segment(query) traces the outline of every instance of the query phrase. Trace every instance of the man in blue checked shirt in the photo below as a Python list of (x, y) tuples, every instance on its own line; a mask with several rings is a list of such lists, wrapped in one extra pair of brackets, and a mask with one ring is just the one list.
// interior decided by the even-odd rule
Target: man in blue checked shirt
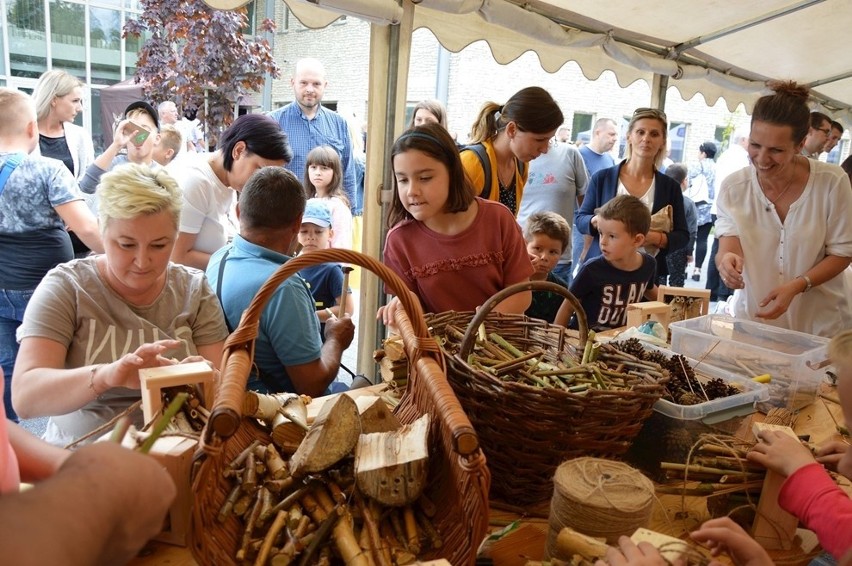
[(343, 187), (351, 206), (355, 202), (356, 172), (348, 126), (344, 118), (335, 112), (322, 107), (321, 103), (327, 82), (323, 65), (319, 60), (306, 58), (297, 61), (291, 83), (294, 91), (295, 101), (271, 113), (270, 116), (276, 120), (287, 135), (294, 157), (285, 167), (291, 171), (300, 179), (304, 179), (306, 159), (309, 152), (314, 148), (321, 145), (328, 145), (334, 148), (340, 156), (343, 168)]

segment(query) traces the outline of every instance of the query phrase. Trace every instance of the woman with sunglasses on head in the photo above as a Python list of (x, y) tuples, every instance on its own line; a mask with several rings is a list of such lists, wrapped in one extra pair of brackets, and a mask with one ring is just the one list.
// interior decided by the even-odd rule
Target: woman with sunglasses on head
[(752, 165), (726, 177), (718, 194), (716, 233), (720, 247), (715, 259), (724, 285), (736, 290), (730, 307), (737, 318), (756, 319), (770, 325), (828, 337), (852, 326), (852, 305), (845, 290), (843, 273), (852, 258), (852, 195), (849, 178), (842, 169), (801, 155), (809, 128), (808, 89), (793, 82), (778, 82), (769, 85), (776, 93), (760, 98), (754, 107), (747, 149)]
[(478, 197), (503, 203), (517, 216), (528, 172), (528, 162), (547, 152), (550, 140), (563, 122), (563, 115), (558, 105), (547, 91), (539, 87), (527, 87), (517, 92), (502, 106), (494, 102), (486, 102), (482, 107), (471, 131), (471, 144), (460, 153), (462, 164)]
[(600, 255), (599, 236), (596, 225), (598, 218), (595, 211), (617, 195), (626, 194), (639, 198), (649, 209), (652, 215), (668, 205), (672, 206), (672, 231), (664, 232), (652, 229), (646, 236), (646, 244), (660, 250), (657, 256), (657, 277), (668, 275), (666, 256), (668, 252), (683, 248), (688, 244), (689, 237), (681, 189), (678, 183), (659, 170), (666, 152), (667, 132), (667, 117), (662, 111), (651, 108), (637, 108), (628, 125), (625, 159), (613, 167), (599, 171), (591, 178), (583, 203), (576, 213), (575, 222), (580, 232), (595, 237), (583, 261)]

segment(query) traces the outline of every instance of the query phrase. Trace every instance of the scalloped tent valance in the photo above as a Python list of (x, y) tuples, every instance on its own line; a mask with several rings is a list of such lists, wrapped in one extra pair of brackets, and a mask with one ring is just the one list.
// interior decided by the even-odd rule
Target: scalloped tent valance
[[(748, 110), (765, 89), (765, 81), (772, 79), (791, 79), (811, 86), (817, 103), (835, 118), (852, 125), (852, 57), (842, 44), (852, 26), (852, 4), (845, 0), (766, 0), (759, 2), (737, 2), (730, 0), (655, 0), (654, 4), (623, 0), (516, 0), (422, 0), (415, 3), (414, 28), (427, 27), (446, 49), (455, 52), (478, 40), (486, 40), (497, 62), (508, 63), (528, 51), (536, 52), (545, 70), (556, 71), (569, 61), (575, 61), (590, 80), (598, 77), (605, 69), (613, 72), (623, 87), (639, 79), (652, 83), (655, 74), (668, 77), (668, 85), (677, 88), (686, 100), (700, 92), (710, 105), (723, 98), (732, 112), (741, 102)], [(324, 27), (345, 13), (384, 25), (397, 23), (403, 12), (395, 0), (284, 0), (301, 22), (309, 27)]]

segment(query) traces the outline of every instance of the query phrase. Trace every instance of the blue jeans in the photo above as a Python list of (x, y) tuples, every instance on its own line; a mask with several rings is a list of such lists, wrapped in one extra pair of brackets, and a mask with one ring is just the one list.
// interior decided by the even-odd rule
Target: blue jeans
[(34, 290), (8, 290), (2, 289), (0, 293), (0, 366), (3, 370), (5, 387), (4, 396), (4, 404), (7, 418), (17, 422), (19, 420), (12, 406), (11, 399), (11, 382), (19, 347), (16, 337), (16, 332), (22, 321), (26, 307), (33, 294)]

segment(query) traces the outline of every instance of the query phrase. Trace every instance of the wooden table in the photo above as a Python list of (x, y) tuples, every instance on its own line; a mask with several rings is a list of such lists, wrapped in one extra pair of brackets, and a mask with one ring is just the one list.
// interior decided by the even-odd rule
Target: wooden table
[[(658, 532), (681, 538), (709, 518), (705, 498), (661, 495), (656, 502), (649, 528)], [(835, 422), (843, 424), (842, 412), (839, 405), (818, 398), (815, 403), (801, 410), (794, 428), (798, 435), (810, 435), (810, 442), (818, 445), (838, 437)], [(129, 563), (134, 566), (197, 566), (191, 555), (189, 549), (152, 541), (143, 551), (139, 557)], [(490, 516), (496, 527), (519, 518), (538, 532), (540, 538), (532, 537), (526, 543), (530, 550), (543, 549), (548, 526), (546, 517), (521, 517), (517, 514), (493, 508)], [(763, 414), (756, 413), (742, 420), (737, 435), (745, 439), (750, 432), (752, 422), (763, 420)], [(817, 543), (812, 533), (800, 529), (799, 533), (805, 552)], [(802, 554), (802, 548), (795, 552), (781, 552), (771, 553), (774, 558), (784, 558), (788, 560), (794, 555)], [(524, 564), (524, 559), (495, 561), (496, 566)], [(824, 383), (821, 390), (836, 396), (836, 390)], [(852, 495), (852, 484), (845, 479), (841, 486)], [(546, 515), (548, 511), (544, 508), (539, 510), (539, 515)], [(527, 557), (535, 558), (534, 554), (526, 552)], [(808, 559), (802, 559), (801, 563), (806, 563)]]

